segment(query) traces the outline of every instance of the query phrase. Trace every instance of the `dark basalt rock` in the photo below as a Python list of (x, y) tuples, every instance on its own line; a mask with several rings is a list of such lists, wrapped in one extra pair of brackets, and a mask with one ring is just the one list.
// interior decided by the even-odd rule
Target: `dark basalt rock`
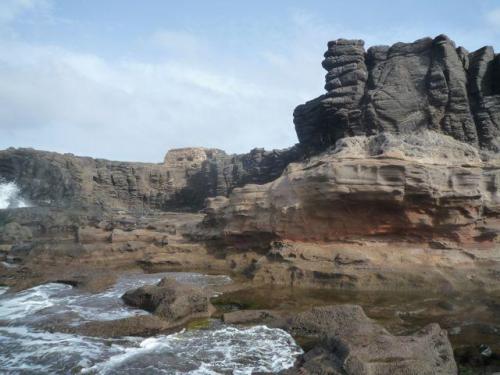
[(443, 34), (433, 39), (426, 38), (410, 43), (397, 43), (392, 46), (374, 46), (365, 51), (363, 41), (338, 39), (329, 43), (322, 65), (327, 70), (325, 87), (327, 93), (296, 108), (294, 112), (294, 121), (299, 141), (309, 152), (316, 153), (332, 145), (340, 138), (357, 135), (371, 135), (382, 132), (406, 133), (425, 128), (445, 134), (477, 147), (497, 152), (500, 148), (500, 58), (490, 46), (469, 54), (463, 47), (456, 48), (455, 43)]

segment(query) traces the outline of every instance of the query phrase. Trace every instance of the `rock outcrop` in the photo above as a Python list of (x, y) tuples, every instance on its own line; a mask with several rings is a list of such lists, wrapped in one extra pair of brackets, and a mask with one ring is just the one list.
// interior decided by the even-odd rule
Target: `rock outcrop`
[(284, 150), (266, 151), (262, 149), (254, 149), (249, 154), (235, 155), (228, 155), (223, 151), (214, 149), (194, 148), (172, 150), (168, 152), (163, 164), (119, 162), (27, 149), (9, 149), (0, 151), (0, 181), (14, 181), (19, 188), (21, 196), (38, 206), (85, 208), (91, 208), (103, 211), (129, 210), (141, 213), (151, 210), (197, 210), (203, 207), (205, 198), (218, 195), (226, 195), (235, 187), (250, 183), (265, 183), (277, 178), (289, 163), (300, 158), (299, 146)]
[(476, 148), (439, 133), (427, 130), (408, 135), (385, 133), (369, 137), (363, 136), (350, 137), (339, 140), (336, 147), (304, 162), (290, 164), (281, 177), (270, 183), (236, 188), (228, 197), (209, 198), (200, 235), (236, 252), (258, 248), (265, 257), (257, 258), (247, 273), (256, 282), (371, 290), (408, 290), (425, 289), (425, 285), (433, 285), (434, 290), (498, 290), (500, 270), (498, 182), (500, 178), (500, 165), (497, 160), (482, 161)]
[(209, 294), (203, 289), (181, 284), (172, 279), (164, 278), (156, 285), (147, 285), (134, 290), (127, 291), (122, 297), (123, 301), (128, 305), (146, 310), (163, 319), (173, 324), (179, 324), (188, 320), (198, 318), (206, 318), (210, 316), (213, 311), (213, 307), (210, 303), (209, 298)]
[(456, 48), (455, 43), (443, 34), (433, 39), (426, 38), (410, 43), (397, 43), (392, 46), (376, 46), (364, 51), (364, 41), (339, 39), (329, 43), (322, 66), (327, 70), (325, 87), (327, 93), (295, 108), (294, 121), (300, 143), (311, 153), (317, 153), (334, 144), (338, 139), (350, 136), (376, 134), (381, 132), (410, 133), (420, 129), (428, 129), (448, 135), (458, 140), (486, 150), (499, 151), (500, 119), (499, 115), (500, 103), (500, 59), (490, 46), (469, 54), (463, 47)]
[(302, 359), (288, 374), (325, 374), (366, 375), (370, 374), (385, 375), (457, 375), (457, 368), (453, 356), (453, 352), (445, 331), (441, 330), (437, 324), (432, 324), (410, 336), (394, 336), (366, 316), (361, 307), (353, 305), (340, 305), (314, 308), (298, 315), (289, 321), (287, 330), (297, 336), (318, 338), (320, 343), (304, 355)]
[(426, 131), (400, 137), (387, 133), (369, 137), (361, 136), (341, 139), (334, 149), (311, 158), (307, 162), (290, 164), (281, 177), (270, 183), (262, 185), (249, 185), (235, 189), (230, 196), (209, 199), (206, 222), (213, 225), (221, 225), (225, 236), (251, 235), (255, 233), (271, 234), (277, 238), (306, 241), (325, 241), (396, 236), (410, 240), (427, 241), (443, 239), (461, 243), (496, 241), (498, 233), (497, 220), (500, 207), (500, 201), (497, 195), (500, 167), (496, 161), (483, 162), (475, 148), (438, 133)]

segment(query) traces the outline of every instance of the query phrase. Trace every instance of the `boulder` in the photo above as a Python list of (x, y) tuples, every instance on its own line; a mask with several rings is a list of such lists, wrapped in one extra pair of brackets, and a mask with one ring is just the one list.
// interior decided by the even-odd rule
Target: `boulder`
[(181, 324), (190, 319), (209, 317), (212, 313), (214, 309), (210, 302), (208, 292), (200, 288), (185, 285), (179, 283), (173, 279), (168, 278), (164, 278), (156, 285), (148, 285), (132, 290), (126, 292), (122, 297), (123, 301), (128, 305), (146, 310), (163, 319), (174, 324)]
[(288, 374), (297, 374), (304, 375), (308, 374), (377, 375), (452, 375), (457, 374), (457, 367), (454, 360), (452, 348), (446, 334), (437, 324), (431, 324), (411, 336), (394, 336), (366, 316), (360, 306), (350, 305), (316, 307), (311, 310), (301, 313), (290, 319), (286, 328), (292, 335), (303, 337), (313, 337), (318, 339), (318, 344), (301, 358), (296, 365)]

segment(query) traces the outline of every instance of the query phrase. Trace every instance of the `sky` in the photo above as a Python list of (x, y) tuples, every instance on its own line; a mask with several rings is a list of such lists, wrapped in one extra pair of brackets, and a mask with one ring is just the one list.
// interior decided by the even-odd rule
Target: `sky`
[(189, 1), (149, 0), (0, 0), (0, 148), (25, 147), (117, 160), (161, 162), (168, 149), (183, 147), (216, 147), (231, 153), (244, 153), (255, 147), (284, 148), (297, 143), (292, 114), (296, 106), (323, 93), (324, 73), (320, 63), (328, 41), (339, 38), (364, 39), (367, 46), (413, 41), (422, 37), (445, 34), (471, 51), (490, 44), (500, 52), (500, 0), (404, 0), (392, 1), (360, 0), (356, 1), (208, 0)]

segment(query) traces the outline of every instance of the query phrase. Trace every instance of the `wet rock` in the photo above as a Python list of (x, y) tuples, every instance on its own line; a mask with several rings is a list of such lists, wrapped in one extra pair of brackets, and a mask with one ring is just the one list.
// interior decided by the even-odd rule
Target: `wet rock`
[(316, 308), (297, 315), (288, 322), (286, 329), (294, 335), (305, 337), (315, 337), (319, 338), (319, 344), (303, 356), (296, 366), (289, 374), (329, 374), (362, 375), (374, 374), (383, 375), (404, 375), (408, 374), (423, 375), (434, 375), (438, 374), (447, 375), (457, 374), (457, 368), (454, 359), (452, 349), (445, 331), (441, 330), (437, 324), (432, 324), (410, 336), (396, 336), (392, 335), (365, 315), (361, 307), (352, 305), (341, 305)]
[(136, 316), (122, 319), (106, 321), (95, 321), (84, 323), (76, 327), (66, 326), (60, 326), (55, 329), (59, 331), (75, 333), (86, 336), (107, 337), (141, 336), (145, 337), (155, 335), (161, 332), (167, 331), (171, 328), (171, 324), (156, 316), (147, 315), (143, 316)]
[(452, 303), (448, 301), (440, 301), (437, 303), (437, 307), (446, 311), (453, 311), (457, 309), (457, 307)]
[(283, 314), (277, 311), (269, 310), (239, 310), (223, 314), (223, 319), (225, 323), (232, 324), (237, 324), (260, 323), (258, 324), (272, 323), (272, 325), (275, 325), (277, 321), (283, 318)]
[(214, 309), (209, 300), (209, 295), (206, 290), (178, 283), (175, 279), (164, 278), (156, 285), (148, 285), (126, 292), (122, 297), (123, 301), (128, 305), (146, 310), (163, 319), (169, 322), (180, 324), (190, 319), (208, 317), (211, 315)]
[(490, 346), (484, 344), (476, 346), (460, 346), (455, 349), (455, 357), (458, 363), (462, 365), (469, 366), (477, 368), (489, 366), (493, 366), (496, 370), (500, 370), (500, 354), (493, 351)]

